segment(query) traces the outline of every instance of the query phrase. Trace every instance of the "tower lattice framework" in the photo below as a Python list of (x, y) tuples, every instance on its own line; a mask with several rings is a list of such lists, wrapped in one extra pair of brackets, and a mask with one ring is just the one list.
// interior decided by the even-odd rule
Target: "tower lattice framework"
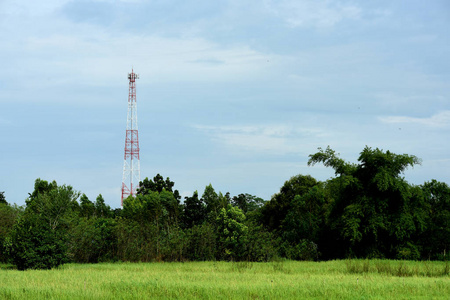
[(139, 75), (134, 73), (132, 68), (132, 72), (128, 74), (129, 84), (128, 109), (127, 118), (127, 125), (125, 141), (124, 161), (123, 170), (121, 204), (123, 207), (123, 200), (130, 196), (135, 196), (137, 188), (139, 187), (140, 177), (140, 163), (138, 129), (136, 93), (136, 79), (139, 79)]

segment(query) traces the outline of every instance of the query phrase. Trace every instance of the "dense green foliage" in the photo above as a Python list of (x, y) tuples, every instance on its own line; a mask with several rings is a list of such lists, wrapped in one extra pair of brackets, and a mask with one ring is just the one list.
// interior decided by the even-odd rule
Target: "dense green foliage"
[(0, 204), (8, 204), (4, 195), (4, 192), (0, 192)]
[(280, 260), (267, 263), (240, 262), (137, 263), (67, 264), (60, 268), (44, 272), (33, 270), (22, 272), (14, 270), (2, 270), (0, 264), (0, 299), (312, 299), (447, 299), (450, 292), (450, 278), (448, 274), (448, 265), (444, 262), (427, 262), (376, 260), (345, 260), (321, 262), (301, 262)]
[(420, 162), (416, 157), (407, 155), (397, 155), (392, 153), (366, 147), (362, 152), (358, 160), (360, 164), (349, 164), (338, 158), (330, 148), (310, 156), (309, 164), (322, 163), (333, 168), (338, 176), (338, 180), (340, 187), (338, 192), (334, 197), (330, 213), (330, 230), (339, 236), (345, 247), (347, 253), (359, 257), (382, 257), (416, 259), (420, 257), (419, 245), (413, 240), (415, 236), (420, 235), (426, 227), (426, 206), (422, 191), (417, 187), (411, 186), (399, 175), (409, 166), (413, 166)]
[(0, 262), (7, 262), (8, 260), (7, 245), (11, 244), (10, 243), (10, 235), (13, 227), (17, 220), (18, 215), (20, 214), (22, 210), (20, 207), (7, 205), (5, 200), (5, 202), (0, 204)]
[(100, 194), (93, 203), (85, 194), (81, 195), (68, 186), (37, 179), (24, 208), (8, 205), (4, 193), (0, 193), (0, 261), (14, 263), (19, 269), (38, 268), (51, 268), (66, 262), (92, 263), (112, 261), (193, 261), (216, 260), (243, 261), (268, 261), (281, 258), (297, 260), (323, 260), (352, 257), (359, 258), (420, 259), (447, 260), (450, 243), (450, 187), (445, 183), (432, 180), (419, 186), (409, 184), (402, 175), (406, 169), (420, 163), (417, 157), (405, 154), (400, 155), (367, 147), (359, 154), (358, 163), (345, 162), (334, 150), (329, 148), (310, 155), (309, 165), (320, 163), (335, 170), (336, 177), (322, 182), (308, 175), (296, 175), (289, 179), (269, 201), (244, 193), (232, 197), (229, 193), (216, 192), (211, 184), (206, 186), (201, 196), (196, 191), (182, 201), (173, 181), (158, 174), (152, 179), (143, 179), (136, 196), (124, 200), (122, 209), (111, 210)]
[(49, 183), (38, 179), (35, 183), (35, 190), (26, 201), (27, 205), (23, 214), (21, 214), (11, 231), (8, 242), (8, 248), (12, 261), (20, 271), (31, 268), (42, 269), (49, 269), (57, 266), (67, 261), (67, 251), (68, 231), (70, 227), (71, 217), (74, 208), (78, 206), (77, 200), (78, 194), (69, 186), (58, 186), (55, 182)]

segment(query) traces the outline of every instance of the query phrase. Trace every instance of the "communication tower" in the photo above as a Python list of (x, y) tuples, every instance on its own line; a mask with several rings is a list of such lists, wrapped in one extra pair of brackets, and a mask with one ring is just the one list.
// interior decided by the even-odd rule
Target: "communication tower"
[(128, 74), (129, 84), (128, 109), (127, 118), (127, 124), (125, 142), (123, 173), (122, 187), (121, 204), (123, 207), (123, 200), (130, 196), (130, 195), (135, 196), (137, 188), (139, 187), (140, 177), (140, 163), (139, 146), (138, 129), (137, 114), (136, 91), (135, 79), (139, 79), (139, 75), (134, 73), (132, 68), (132, 72)]

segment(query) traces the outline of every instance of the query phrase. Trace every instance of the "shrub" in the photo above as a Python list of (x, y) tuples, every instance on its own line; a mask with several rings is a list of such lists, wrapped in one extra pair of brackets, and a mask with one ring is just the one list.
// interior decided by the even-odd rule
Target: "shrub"
[(27, 214), (20, 219), (14, 226), (10, 236), (9, 249), (8, 249), (13, 262), (19, 270), (34, 269), (50, 269), (58, 266), (66, 261), (66, 247), (64, 237), (60, 235), (58, 231), (52, 230), (50, 225), (37, 215), (33, 214)]

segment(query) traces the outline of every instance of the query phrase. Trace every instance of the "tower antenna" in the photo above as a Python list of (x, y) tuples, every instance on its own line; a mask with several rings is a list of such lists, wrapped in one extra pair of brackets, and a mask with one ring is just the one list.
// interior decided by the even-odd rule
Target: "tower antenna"
[(136, 91), (135, 79), (139, 79), (139, 75), (134, 73), (133, 69), (132, 67), (132, 72), (128, 74), (129, 84), (128, 109), (127, 118), (127, 122), (124, 157), (121, 203), (123, 207), (123, 200), (130, 196), (135, 196), (137, 188), (139, 187), (140, 177), (140, 163), (138, 129), (137, 114)]

